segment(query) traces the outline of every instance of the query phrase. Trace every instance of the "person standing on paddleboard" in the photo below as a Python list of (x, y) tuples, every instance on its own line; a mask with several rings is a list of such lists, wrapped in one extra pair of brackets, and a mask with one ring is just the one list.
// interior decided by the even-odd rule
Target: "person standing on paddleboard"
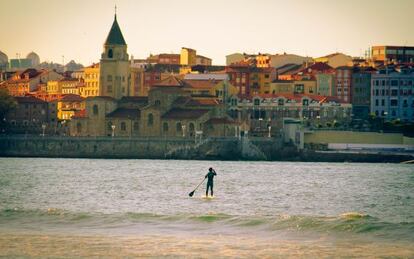
[(205, 178), (209, 179), (208, 180), (207, 182), (206, 193), (206, 198), (208, 195), (208, 191), (210, 187), (210, 193), (212, 197), (213, 195), (213, 187), (214, 183), (213, 182), (214, 176), (216, 176), (217, 175), (214, 169), (213, 168), (209, 168), (209, 172), (206, 174)]

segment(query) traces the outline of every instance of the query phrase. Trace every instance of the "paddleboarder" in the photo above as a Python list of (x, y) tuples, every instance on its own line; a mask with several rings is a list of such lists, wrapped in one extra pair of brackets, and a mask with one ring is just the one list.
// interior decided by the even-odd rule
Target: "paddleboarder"
[(216, 176), (217, 175), (214, 169), (210, 167), (208, 172), (205, 177), (205, 178), (209, 179), (207, 180), (206, 193), (206, 198), (208, 195), (208, 191), (210, 188), (210, 193), (212, 197), (213, 195), (213, 189), (214, 181), (213, 183), (214, 176)]

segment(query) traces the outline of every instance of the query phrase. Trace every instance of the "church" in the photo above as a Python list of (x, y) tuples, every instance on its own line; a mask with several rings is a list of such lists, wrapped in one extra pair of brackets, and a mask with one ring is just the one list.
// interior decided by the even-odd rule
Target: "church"
[(122, 33), (115, 14), (114, 21), (104, 44), (100, 62), (99, 95), (92, 97), (87, 97), (85, 109), (75, 114), (70, 122), (70, 136), (91, 136), (96, 137), (100, 136), (123, 137), (173, 137), (188, 138), (216, 136), (234, 136), (238, 125), (226, 113), (226, 105), (223, 101), (211, 96), (192, 96), (192, 85), (177, 77), (171, 76), (152, 86), (147, 97), (133, 96), (131, 89), (131, 80), (129, 56), (127, 50), (127, 45)]

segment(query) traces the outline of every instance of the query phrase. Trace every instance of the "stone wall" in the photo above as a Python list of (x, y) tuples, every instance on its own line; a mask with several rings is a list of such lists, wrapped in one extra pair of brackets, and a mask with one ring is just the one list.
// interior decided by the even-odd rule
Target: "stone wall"
[[(2, 136), (0, 139), (0, 156), (45, 157), (69, 157), (92, 158), (125, 158), (190, 159), (211, 159), (242, 160), (246, 158), (257, 160), (268, 160), (272, 157), (269, 151), (261, 151), (268, 154), (265, 157), (256, 155), (256, 153), (241, 153), (241, 147), (240, 140), (234, 137), (230, 138), (211, 138), (196, 142), (194, 139), (182, 138), (144, 138), (98, 137), (94, 138), (90, 137), (44, 137), (32, 136), (28, 137), (20, 136)], [(273, 139), (269, 139), (266, 146), (275, 146), (279, 143)], [(260, 145), (254, 148), (260, 150)]]

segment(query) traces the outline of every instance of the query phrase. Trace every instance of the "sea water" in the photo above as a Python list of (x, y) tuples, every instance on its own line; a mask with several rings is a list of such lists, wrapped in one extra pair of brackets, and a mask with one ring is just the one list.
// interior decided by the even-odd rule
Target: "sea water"
[[(414, 166), (397, 164), (265, 162), (190, 161), (170, 160), (48, 159), (44, 158), (0, 158), (0, 256), (13, 257), (135, 257), (235, 257), (239, 258), (270, 257), (400, 257), (405, 258), (414, 257)], [(188, 195), (203, 179), (210, 166), (218, 172), (214, 184), (214, 199), (205, 199), (205, 181), (196, 191), (192, 198)]]

